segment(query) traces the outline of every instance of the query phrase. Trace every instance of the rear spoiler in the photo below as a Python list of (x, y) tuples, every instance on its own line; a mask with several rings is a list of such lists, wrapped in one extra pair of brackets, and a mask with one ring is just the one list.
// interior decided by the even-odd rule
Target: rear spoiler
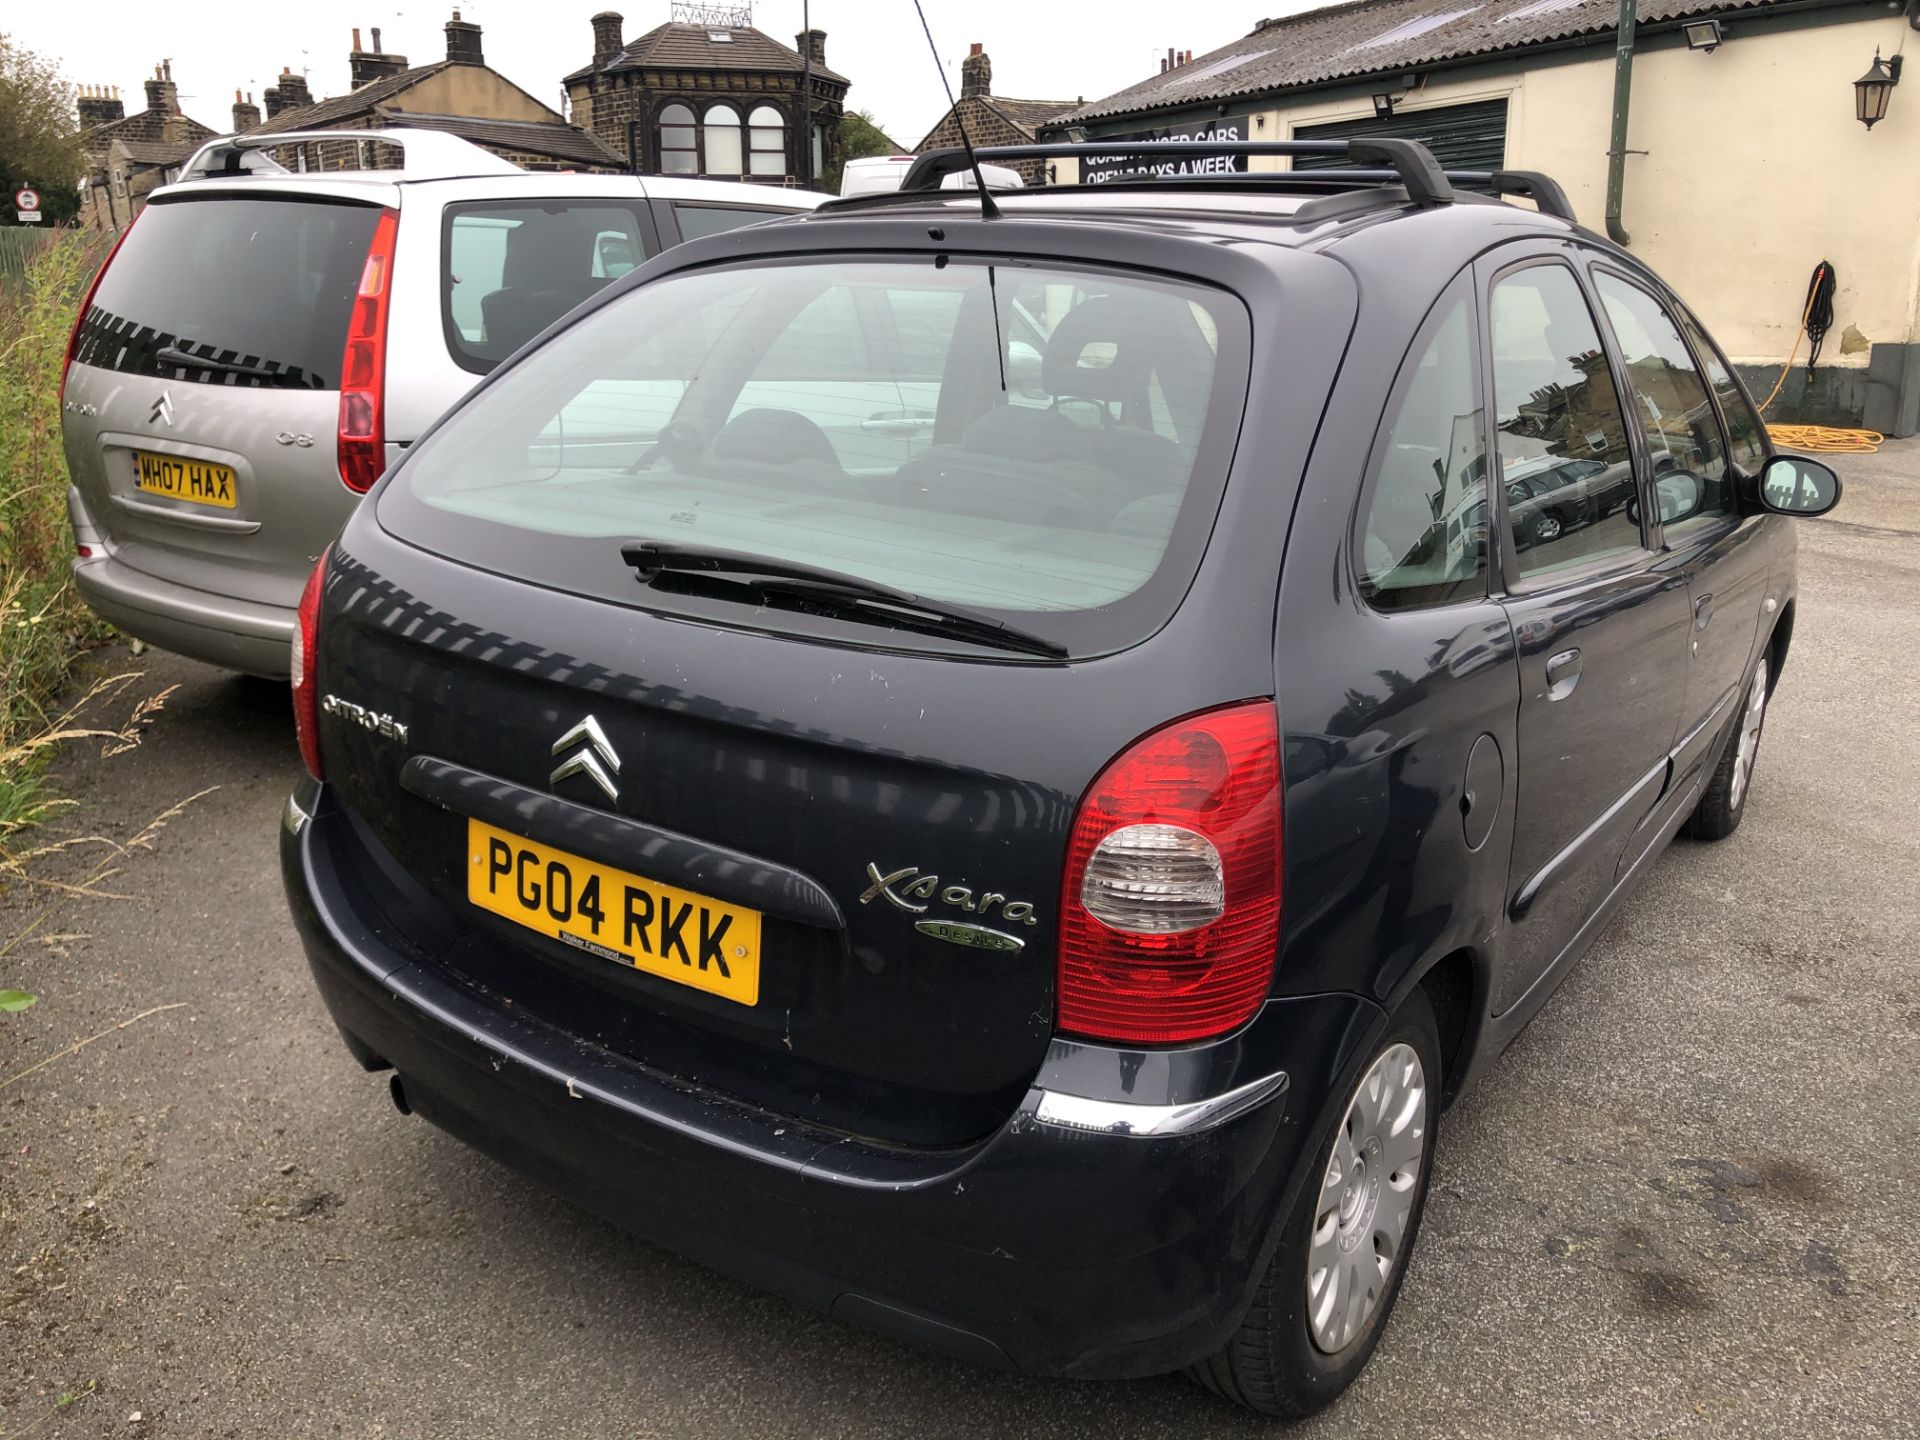
[(327, 129), (273, 132), (256, 131), (211, 140), (200, 148), (181, 170), (180, 180), (293, 174), (265, 151), (323, 141), (383, 142), (403, 149), (403, 170), (377, 172), (388, 176), (403, 174), (408, 179), (447, 178), (524, 173), (520, 167), (462, 138), (443, 132), (407, 127), (371, 129)]

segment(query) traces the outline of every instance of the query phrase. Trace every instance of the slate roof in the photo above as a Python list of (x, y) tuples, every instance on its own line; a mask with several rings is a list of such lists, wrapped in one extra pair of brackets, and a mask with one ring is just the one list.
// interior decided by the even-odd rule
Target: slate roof
[[(1619, 0), (1355, 0), (1349, 3), (1262, 22), (1252, 33), (1188, 63), (1054, 118), (1076, 122), (1215, 103), (1235, 98), (1419, 68), (1445, 61), (1530, 49), (1584, 37), (1609, 40), (1618, 26)], [(1700, 15), (1787, 8), (1765, 0), (1642, 0), (1637, 14), (1641, 26)], [(1834, 0), (1880, 10), (1871, 0)]]
[[(638, 37), (598, 69), (602, 74), (643, 67), (724, 71), (800, 73), (806, 68), (800, 53), (757, 30), (745, 27), (713, 27), (666, 23)], [(822, 65), (815, 65), (812, 74), (832, 82), (850, 84), (846, 77)], [(595, 73), (596, 66), (589, 64), (564, 77), (568, 83)], [(709, 35), (720, 32), (732, 37), (726, 41), (713, 41)]]
[(1009, 99), (996, 96), (981, 97), (986, 104), (999, 113), (1012, 124), (1030, 133), (1043, 123), (1076, 108), (1078, 101), (1050, 101)]
[(113, 143), (135, 164), (157, 166), (169, 166), (182, 163), (199, 149), (205, 138), (211, 138), (212, 131), (204, 138), (183, 142), (159, 142), (117, 138)]
[(250, 133), (271, 133), (328, 127), (341, 121), (366, 115), (376, 109), (382, 102), (400, 94), (424, 78), (447, 68), (451, 62), (443, 60), (382, 77), (347, 93), (280, 113)]
[(415, 127), (453, 134), (481, 146), (529, 152), (579, 164), (625, 169), (626, 159), (585, 129), (562, 122), (509, 120), (412, 112), (395, 106), (380, 106), (377, 111), (381, 120), (395, 126)]

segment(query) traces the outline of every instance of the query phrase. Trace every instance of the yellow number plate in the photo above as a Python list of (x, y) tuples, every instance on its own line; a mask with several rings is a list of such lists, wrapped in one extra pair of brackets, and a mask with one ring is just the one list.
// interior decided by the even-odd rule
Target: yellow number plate
[(236, 477), (233, 468), (223, 465), (137, 451), (134, 455), (136, 488), (144, 492), (196, 503), (231, 509), (236, 507)]
[(468, 828), (468, 897), (475, 905), (589, 953), (750, 1007), (757, 1003), (760, 970), (761, 914), (627, 873), (536, 843), (470, 818)]

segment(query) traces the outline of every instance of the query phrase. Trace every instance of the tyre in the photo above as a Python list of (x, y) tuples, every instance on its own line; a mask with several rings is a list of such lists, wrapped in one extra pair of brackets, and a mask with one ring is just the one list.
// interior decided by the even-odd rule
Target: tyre
[(1423, 992), (1416, 991), (1396, 1014), (1390, 1030), (1334, 1097), (1340, 1119), (1315, 1157), (1297, 1201), (1280, 1222), (1283, 1230), (1242, 1325), (1218, 1353), (1190, 1369), (1189, 1375), (1224, 1397), (1267, 1416), (1304, 1417), (1330, 1404), (1359, 1375), (1377, 1344), (1400, 1288), (1424, 1208), (1432, 1162), (1441, 1073), (1436, 1022)]
[(1559, 538), (1563, 534), (1565, 527), (1562, 518), (1554, 511), (1541, 511), (1533, 518), (1530, 528), (1530, 537), (1533, 544), (1540, 545), (1551, 543)]
[(1758, 751), (1770, 689), (1769, 655), (1763, 651), (1750, 678), (1743, 710), (1733, 720), (1733, 728), (1720, 759), (1693, 813), (1682, 827), (1681, 833), (1695, 840), (1716, 841), (1731, 835), (1740, 825)]

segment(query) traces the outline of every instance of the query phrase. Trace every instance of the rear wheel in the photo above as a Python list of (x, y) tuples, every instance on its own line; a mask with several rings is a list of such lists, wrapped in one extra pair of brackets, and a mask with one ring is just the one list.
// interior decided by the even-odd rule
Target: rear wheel
[(1730, 836), (1741, 824), (1763, 727), (1769, 694), (1770, 672), (1768, 657), (1764, 652), (1757, 662), (1746, 693), (1743, 710), (1734, 720), (1734, 731), (1707, 786), (1682, 832), (1690, 838), (1712, 842)]
[(1301, 1417), (1327, 1406), (1358, 1376), (1373, 1351), (1395, 1301), (1422, 1215), (1432, 1161), (1440, 1070), (1437, 1025), (1424, 993), (1416, 991), (1396, 1015), (1390, 1031), (1336, 1097), (1341, 1118), (1323, 1146), (1292, 1209), (1245, 1320), (1221, 1351), (1188, 1372), (1214, 1392), (1265, 1415)]

